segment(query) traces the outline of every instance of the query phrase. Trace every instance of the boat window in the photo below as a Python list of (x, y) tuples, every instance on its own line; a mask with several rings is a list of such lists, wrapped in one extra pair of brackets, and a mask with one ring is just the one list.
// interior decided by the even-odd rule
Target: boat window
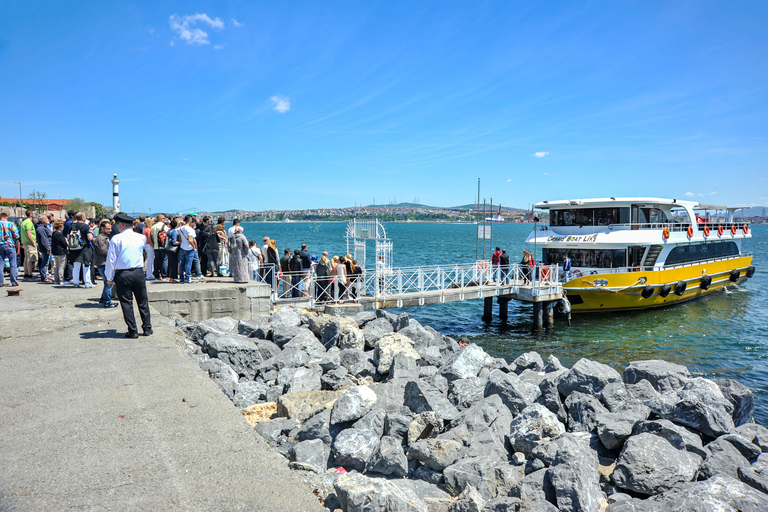
[(666, 215), (662, 210), (655, 208), (642, 208), (641, 210), (646, 219), (645, 222), (648, 223), (667, 223), (668, 221)]
[(543, 262), (548, 265), (557, 264), (562, 266), (566, 253), (570, 256), (573, 267), (612, 268), (625, 267), (626, 250), (622, 249), (544, 249), (543, 254)]
[(728, 256), (739, 255), (739, 249), (735, 242), (730, 241), (728, 242), (723, 242), (699, 244), (680, 246), (674, 248), (667, 257), (665, 262), (665, 266), (671, 266), (696, 261)]
[(589, 209), (579, 208), (581, 209), (551, 210), (550, 215), (550, 226), (606, 226), (612, 224), (629, 222), (629, 208), (597, 208)]

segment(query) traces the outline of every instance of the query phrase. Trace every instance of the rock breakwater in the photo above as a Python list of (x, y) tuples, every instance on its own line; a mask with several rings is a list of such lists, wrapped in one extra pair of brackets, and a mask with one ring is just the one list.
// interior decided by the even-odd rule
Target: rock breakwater
[(527, 352), (511, 362), (491, 356), (474, 343), (460, 349), (456, 341), (408, 317), (383, 311), (361, 313), (353, 317), (335, 317), (283, 307), (270, 316), (247, 321), (222, 318), (196, 323), (176, 321), (187, 337), (188, 353), (246, 416), (257, 417), (260, 409), (278, 412), (269, 420), (255, 423), (254, 429), (283, 455), (291, 467), (302, 472), (329, 510), (358, 511), (587, 511), (634, 512), (657, 510), (767, 510), (768, 498), (768, 429), (753, 422), (754, 398), (751, 391), (734, 380), (696, 378), (683, 366), (656, 360), (631, 362), (622, 372), (585, 358), (566, 369), (556, 357)]

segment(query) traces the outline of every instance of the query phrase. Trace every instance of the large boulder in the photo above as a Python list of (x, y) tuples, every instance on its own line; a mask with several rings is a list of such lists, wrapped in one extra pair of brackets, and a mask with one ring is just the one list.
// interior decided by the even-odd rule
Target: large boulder
[(343, 467), (348, 470), (354, 469), (361, 472), (364, 471), (367, 465), (371, 460), (379, 444), (380, 440), (379, 436), (370, 430), (349, 428), (338, 433), (333, 443), (333, 451), (336, 464)]
[(612, 474), (612, 479), (617, 487), (642, 494), (653, 495), (666, 491), (679, 484), (692, 481), (696, 474), (702, 458), (690, 452), (679, 450), (663, 438), (649, 433), (643, 433), (638, 435), (630, 437), (626, 442)]
[(258, 317), (248, 321), (244, 320), (239, 320), (238, 325), (237, 332), (241, 335), (251, 338), (256, 338), (266, 340), (271, 339), (271, 325), (268, 317)]
[(346, 512), (429, 512), (426, 504), (410, 489), (400, 487), (385, 479), (367, 477), (361, 474), (351, 473), (338, 478), (334, 483), (334, 487), (342, 508)]
[(508, 454), (505, 444), (510, 432), (510, 426), (512, 419), (512, 413), (506, 408), (498, 395), (493, 395), (479, 401), (469, 409), (465, 411), (459, 428), (463, 428), (469, 436), (467, 456), (485, 456), (496, 459), (507, 460)]
[(447, 512), (482, 512), (482, 511), (487, 500), (476, 490), (469, 484), (460, 495), (450, 505)]
[(408, 461), (399, 438), (384, 436), (381, 440), (368, 464), (366, 471), (386, 475), (391, 475), (395, 477), (405, 477), (408, 472)]
[(599, 481), (598, 464), (598, 459), (594, 451), (578, 439), (563, 435), (563, 441), (549, 469), (550, 482), (554, 488), (559, 509), (577, 512), (590, 512), (599, 510), (603, 499)]
[(231, 401), (234, 397), (238, 389), (238, 384), (239, 376), (227, 363), (215, 358), (203, 360), (201, 358), (200, 365), (202, 370), (208, 372), (210, 377)]
[(467, 346), (457, 355), (444, 365), (441, 369), (442, 374), (450, 381), (452, 380), (476, 377), (479, 373), (483, 366), (488, 365), (492, 362), (492, 358), (476, 344), (472, 343)]
[(383, 409), (375, 408), (371, 410), (361, 418), (352, 424), (352, 428), (363, 429), (370, 430), (375, 433), (380, 437), (382, 437), (384, 433), (386, 414)]
[(457, 492), (463, 492), (469, 485), (477, 490), (484, 499), (489, 500), (497, 496), (497, 490), (494, 470), (496, 463), (491, 461), (484, 457), (472, 457), (459, 460), (454, 464), (446, 468), (443, 472), (446, 484), (453, 488)]
[(214, 330), (224, 333), (233, 333), (237, 332), (238, 324), (238, 320), (231, 317), (221, 317), (217, 318), (212, 318), (204, 320), (200, 324), (208, 327)]
[[(525, 508), (526, 512), (531, 509), (529, 505), (534, 504), (558, 503), (555, 491), (550, 479), (548, 467), (527, 474), (524, 478), (520, 487), (520, 499), (530, 508)], [(551, 510), (544, 505), (540, 505), (536, 508), (532, 508), (532, 510), (541, 510), (546, 511)], [(553, 504), (552, 509), (557, 510)]]
[(717, 384), (725, 398), (733, 405), (733, 412), (732, 416), (735, 427), (754, 421), (755, 400), (753, 392), (748, 388), (739, 382), (731, 379), (716, 379), (712, 380)]
[(291, 348), (284, 350), (262, 363), (258, 369), (259, 373), (263, 373), (268, 371), (271, 369), (280, 370), (287, 367), (290, 368), (296, 368), (306, 366), (309, 360), (309, 354), (297, 347), (291, 347)]
[(510, 430), (509, 437), (510, 443), (516, 451), (529, 455), (541, 442), (557, 437), (565, 432), (565, 426), (557, 419), (556, 415), (540, 404), (532, 404), (524, 409), (520, 414), (513, 419), (510, 425)]
[(376, 394), (369, 386), (357, 386), (351, 388), (341, 395), (336, 401), (333, 406), (330, 419), (331, 424), (334, 424), (356, 420), (362, 417), (371, 410), (378, 400)]
[(270, 323), (274, 326), (279, 324), (288, 327), (298, 327), (301, 323), (301, 318), (300, 311), (289, 307), (281, 307), (272, 314), (269, 318)]
[(574, 432), (591, 432), (596, 429), (599, 423), (598, 419), (601, 415), (605, 415), (609, 412), (598, 399), (592, 396), (574, 390), (567, 398), (565, 404), (568, 416), (568, 430)]
[(460, 410), (468, 409), (484, 397), (484, 393), (486, 382), (485, 378), (473, 377), (472, 378), (458, 379), (449, 383), (448, 397), (455, 406)]
[(635, 384), (642, 380), (647, 380), (659, 393), (665, 393), (682, 388), (691, 379), (691, 374), (685, 366), (661, 360), (644, 360), (630, 362), (623, 374), (623, 382), (630, 384)]
[(254, 426), (254, 430), (273, 446), (277, 444), (279, 437), (288, 435), (290, 431), (298, 426), (298, 421), (293, 419), (278, 418), (272, 420), (259, 422)]
[(567, 423), (567, 413), (562, 402), (559, 391), (557, 386), (560, 379), (567, 375), (568, 370), (564, 369), (557, 371), (549, 372), (545, 373), (544, 377), (538, 384), (540, 394), (536, 401), (546, 407), (557, 416), (559, 421), (563, 423)]
[(418, 460), (434, 471), (442, 472), (447, 467), (453, 464), (463, 456), (465, 450), (463, 445), (457, 441), (449, 439), (430, 438), (413, 443), (409, 448), (408, 457), (413, 460)]
[(268, 386), (262, 383), (251, 381), (245, 381), (243, 382), (238, 382), (233, 402), (236, 407), (243, 409), (262, 402), (266, 401), (268, 389)]
[(656, 414), (661, 417), (692, 428), (709, 437), (716, 438), (723, 434), (733, 431), (735, 427), (732, 418), (733, 406), (723, 395), (715, 383), (705, 379), (697, 378), (689, 381), (683, 388), (673, 392), (667, 393), (645, 403)]
[(755, 423), (747, 423), (737, 427), (735, 430), (736, 433), (744, 437), (754, 444), (760, 447), (763, 452), (768, 452), (768, 428)]
[(388, 377), (389, 380), (393, 380), (400, 379), (406, 381), (415, 380), (419, 378), (419, 367), (416, 359), (404, 353), (397, 353), (394, 357), (390, 366)]
[(312, 336), (312, 333), (305, 327), (301, 326), (285, 325), (281, 323), (274, 323), (272, 326), (272, 341), (281, 348), (294, 339), (301, 336), (305, 337), (308, 335)]
[(336, 345), (342, 350), (352, 348), (363, 350), (365, 346), (365, 340), (363, 332), (357, 325), (353, 319), (342, 317), (331, 317), (320, 333), (320, 340), (325, 347)]
[(406, 336), (413, 340), (415, 347), (423, 347), (442, 344), (442, 339), (438, 339), (435, 335), (420, 325), (417, 321), (411, 320), (408, 326), (399, 330), (398, 333)]
[(420, 359), (419, 354), (413, 349), (413, 342), (410, 338), (398, 333), (391, 333), (385, 335), (379, 340), (375, 350), (375, 359), (377, 362), (377, 369), (379, 373), (384, 375), (388, 373), (393, 360), (396, 354), (404, 354), (416, 360)]
[(596, 431), (602, 443), (609, 449), (620, 449), (626, 439), (632, 435), (635, 425), (647, 419), (651, 411), (646, 407), (641, 405), (636, 409), (628, 409), (617, 412), (608, 412), (597, 415), (597, 424)]
[(521, 380), (515, 374), (507, 374), (501, 370), (495, 369), (489, 375), (488, 380), (484, 392), (485, 397), (495, 395), (499, 395), (503, 403), (512, 413), (514, 417), (537, 399), (540, 393), (539, 388)]
[(612, 382), (621, 382), (621, 375), (611, 367), (601, 363), (583, 358), (578, 361), (558, 383), (558, 388), (561, 394), (566, 397), (575, 391), (591, 395), (598, 395), (606, 385)]
[(300, 391), (312, 391), (321, 389), (321, 370), (304, 367), (298, 368), (284, 368), (278, 372), (277, 384), (283, 386), (283, 392), (286, 393)]
[(672, 445), (679, 450), (686, 450), (698, 455), (703, 458), (708, 454), (703, 448), (703, 444), (699, 435), (694, 431), (682, 425), (676, 424), (668, 420), (660, 419), (649, 421), (644, 421), (636, 424), (633, 430), (633, 435), (637, 435), (643, 433), (650, 433), (666, 439)]
[(301, 464), (312, 469), (318, 473), (322, 473), (327, 469), (330, 453), (330, 449), (319, 439), (307, 440), (292, 444), (289, 449), (289, 456), (291, 461)]
[(362, 377), (373, 376), (375, 369), (370, 359), (369, 354), (360, 349), (354, 348), (349, 348), (340, 351), (339, 356), (340, 364), (346, 368), (351, 375)]
[(525, 370), (528, 369), (539, 372), (540, 371), (544, 371), (545, 367), (544, 363), (540, 355), (536, 351), (531, 351), (522, 354), (516, 358), (513, 362), (517, 369), (517, 373), (520, 373)]
[(330, 428), (330, 419), (331, 409), (326, 409), (306, 419), (296, 435), (296, 440), (301, 441), (317, 439), (330, 446), (333, 440)]
[(277, 401), (277, 411), (279, 416), (296, 419), (302, 421), (328, 408), (332, 407), (338, 397), (342, 393), (339, 391), (299, 391), (285, 394), (279, 397)]
[(391, 322), (385, 318), (378, 318), (367, 323), (362, 329), (365, 340), (365, 343), (368, 348), (375, 348), (382, 337), (388, 334), (395, 332)]
[(257, 368), (264, 360), (262, 355), (257, 346), (247, 338), (232, 334), (222, 334), (215, 332), (211, 332), (205, 336), (202, 347), (203, 351), (213, 358), (216, 358), (226, 363), (241, 376), (247, 377), (249, 380), (253, 380)]
[(433, 411), (437, 417), (445, 421), (450, 422), (459, 418), (460, 413), (439, 390), (432, 385), (423, 380), (419, 380), (411, 381), (405, 386), (404, 403), (415, 415), (427, 411)]
[(723, 436), (708, 444), (705, 449), (707, 451), (707, 455), (699, 470), (700, 474), (703, 478), (710, 478), (717, 474), (724, 474), (738, 479), (738, 467), (750, 467), (750, 462), (738, 448), (724, 436)]

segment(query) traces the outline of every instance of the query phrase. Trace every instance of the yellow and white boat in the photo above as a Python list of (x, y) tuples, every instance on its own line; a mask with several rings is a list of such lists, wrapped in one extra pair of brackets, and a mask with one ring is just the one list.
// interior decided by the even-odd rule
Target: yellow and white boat
[(531, 246), (541, 247), (540, 262), (546, 265), (559, 264), (562, 270), (566, 255), (570, 257), (572, 266), (569, 273), (562, 272), (563, 286), (574, 312), (590, 312), (645, 309), (684, 302), (717, 292), (744, 281), (753, 276), (752, 255), (742, 251), (742, 240), (752, 237), (748, 224), (733, 221), (736, 208), (672, 199), (639, 197), (627, 198), (608, 198), (548, 201), (536, 204), (535, 208), (549, 210), (550, 220), (549, 225), (531, 233), (525, 242)]

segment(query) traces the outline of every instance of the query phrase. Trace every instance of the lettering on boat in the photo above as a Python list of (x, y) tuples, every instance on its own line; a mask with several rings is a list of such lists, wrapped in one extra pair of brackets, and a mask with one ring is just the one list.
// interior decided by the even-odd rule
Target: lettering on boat
[(593, 235), (571, 236), (549, 236), (547, 239), (548, 242), (591, 242), (596, 241), (598, 234)]

